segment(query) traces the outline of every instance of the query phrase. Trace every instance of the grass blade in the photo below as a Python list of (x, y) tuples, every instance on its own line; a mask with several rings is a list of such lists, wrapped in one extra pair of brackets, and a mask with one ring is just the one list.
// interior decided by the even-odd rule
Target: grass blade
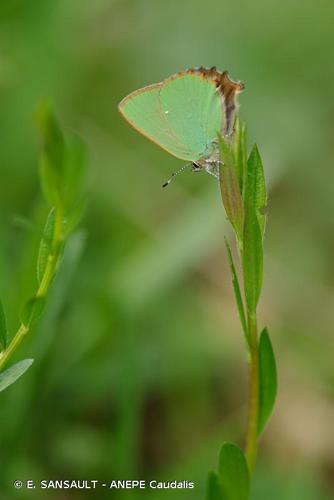
[(267, 329), (265, 328), (261, 334), (259, 344), (259, 357), (260, 379), (259, 417), (258, 426), (258, 436), (262, 432), (271, 414), (275, 402), (277, 389), (277, 374), (275, 358), (272, 346)]
[(26, 359), (15, 364), (0, 374), (0, 392), (2, 391), (12, 384), (26, 372), (33, 362), (33, 359)]
[(219, 471), (220, 481), (224, 496), (228, 500), (249, 500), (250, 478), (247, 463), (243, 452), (237, 445), (230, 443), (225, 443), (222, 447), (220, 454), (219, 465)]

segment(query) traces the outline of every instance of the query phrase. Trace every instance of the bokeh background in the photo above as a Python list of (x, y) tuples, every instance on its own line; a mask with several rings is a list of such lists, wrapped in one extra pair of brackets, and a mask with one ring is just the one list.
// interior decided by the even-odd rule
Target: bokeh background
[[(247, 84), (241, 99), (241, 115), (248, 125), (250, 144), (256, 140), (263, 155), (269, 190), (269, 215), (266, 237), (265, 284), (259, 312), (261, 325), (269, 326), (279, 365), (279, 394), (276, 410), (262, 442), (253, 488), (252, 500), (328, 500), (334, 497), (334, 195), (334, 105), (333, 94), (334, 6), (332, 0), (303, 1), (150, 0), (13, 0), (0, 3), (0, 293), (8, 313), (11, 332), (17, 327), (20, 307), (35, 285), (34, 263), (46, 209), (38, 183), (38, 152), (34, 116), (40, 98), (50, 98), (66, 131), (81, 134), (89, 150), (89, 205), (79, 233), (72, 238), (42, 323), (21, 347), (16, 359), (35, 357), (35, 364), (21, 380), (0, 395), (0, 499), (82, 499), (204, 499), (207, 471), (216, 468), (219, 448), (225, 439), (242, 443), (245, 424), (247, 377), (245, 348), (234, 303), (222, 236), (229, 233), (215, 180), (203, 174), (183, 174), (164, 192), (160, 186), (182, 163), (135, 133), (119, 116), (115, 106), (128, 92), (188, 67), (216, 65)], [(184, 479), (196, 482), (195, 490), (142, 492), (14, 491), (13, 479), (109, 479), (113, 478)]]

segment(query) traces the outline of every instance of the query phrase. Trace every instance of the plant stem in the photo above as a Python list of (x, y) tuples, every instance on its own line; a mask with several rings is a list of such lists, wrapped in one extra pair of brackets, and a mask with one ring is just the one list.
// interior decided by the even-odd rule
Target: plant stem
[(256, 313), (250, 313), (249, 310), (247, 315), (248, 323), (248, 328), (250, 343), (249, 374), (249, 397), (248, 420), (246, 443), (246, 456), (250, 472), (252, 473), (255, 467), (258, 444), (258, 435), (257, 437), (258, 427), (259, 401), (259, 360), (258, 349), (257, 326)]
[[(52, 249), (49, 255), (44, 273), (42, 279), (36, 292), (34, 297), (45, 297), (47, 294), (56, 271), (57, 266), (61, 253), (62, 237), (63, 215), (63, 209), (61, 205), (56, 208), (54, 229), (52, 241)], [(11, 357), (27, 334), (30, 330), (30, 326), (21, 323), (16, 333), (7, 347), (0, 355), (0, 371)]]

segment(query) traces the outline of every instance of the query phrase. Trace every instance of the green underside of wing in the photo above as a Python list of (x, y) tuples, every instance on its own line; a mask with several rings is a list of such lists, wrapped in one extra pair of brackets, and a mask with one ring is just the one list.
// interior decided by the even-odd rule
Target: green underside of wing
[(221, 101), (214, 82), (204, 79), (197, 75), (187, 74), (183, 76), (167, 80), (160, 90), (160, 101), (162, 110), (166, 113), (168, 123), (182, 143), (186, 145), (189, 150), (198, 152), (201, 157), (209, 157), (212, 150), (212, 141), (217, 139), (217, 133), (221, 130), (222, 115)]
[(162, 83), (143, 88), (131, 94), (122, 101), (119, 106), (120, 111), (128, 122), (141, 133), (173, 155), (181, 159), (189, 161), (195, 161), (202, 157), (209, 157), (212, 149), (211, 145), (221, 127), (222, 113), (220, 98), (216, 91), (214, 84), (196, 75), (183, 75), (179, 77), (169, 79)]
[(167, 151), (181, 159), (189, 160), (193, 159), (194, 152), (189, 152), (187, 148), (183, 146), (178, 138), (174, 134), (167, 121), (165, 116), (162, 112), (159, 99), (159, 95), (161, 84), (148, 87), (135, 92), (124, 99), (120, 104), (119, 109), (126, 119), (134, 128)]

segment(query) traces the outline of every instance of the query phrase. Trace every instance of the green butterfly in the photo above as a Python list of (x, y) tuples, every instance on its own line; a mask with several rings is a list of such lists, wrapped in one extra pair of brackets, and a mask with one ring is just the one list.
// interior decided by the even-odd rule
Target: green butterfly
[(245, 88), (241, 81), (235, 82), (230, 79), (227, 72), (220, 72), (214, 67), (207, 69), (201, 67), (174, 74), (162, 82), (144, 87), (133, 92), (122, 100), (119, 105), (119, 110), (122, 115), (135, 129), (165, 150), (176, 157), (189, 162), (176, 172), (172, 176), (163, 186), (167, 186), (175, 176), (191, 164), (193, 171), (205, 170), (219, 179), (219, 154), (217, 144), (217, 134), (222, 133), (225, 137), (231, 133), (236, 105), (236, 95)]

